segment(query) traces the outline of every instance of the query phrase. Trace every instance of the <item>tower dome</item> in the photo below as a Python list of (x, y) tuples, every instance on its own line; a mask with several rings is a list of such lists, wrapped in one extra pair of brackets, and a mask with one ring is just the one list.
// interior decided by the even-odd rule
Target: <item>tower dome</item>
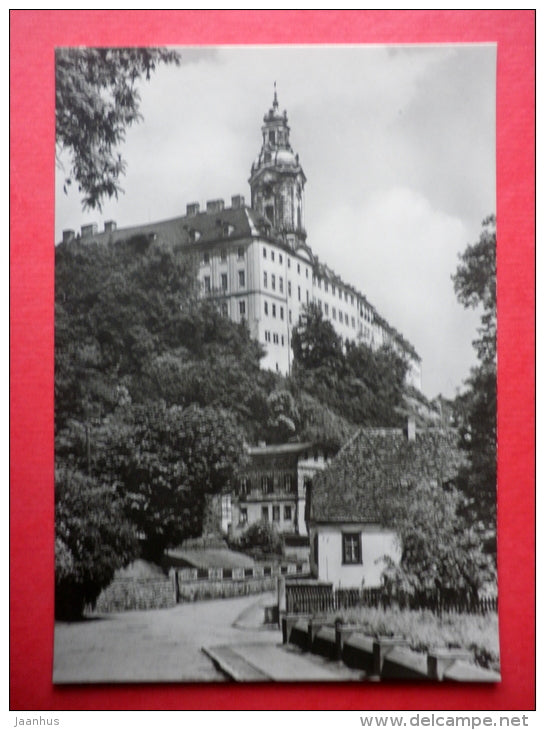
[(280, 113), (275, 82), (272, 107), (264, 114), (262, 130), (262, 145), (259, 153), (252, 166), (249, 182), (251, 190), (252, 207), (268, 218), (277, 233), (294, 247), (306, 239), (303, 220), (304, 187), (306, 179), (299, 161), (299, 157), (293, 150), (290, 143), (290, 131), (286, 110)]

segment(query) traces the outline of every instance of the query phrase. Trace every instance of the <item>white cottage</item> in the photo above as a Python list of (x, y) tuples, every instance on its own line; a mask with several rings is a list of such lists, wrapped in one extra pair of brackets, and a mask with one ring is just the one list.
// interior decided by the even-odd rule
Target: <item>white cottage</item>
[(339, 452), (327, 469), (316, 475), (312, 483), (307, 508), (308, 527), (311, 551), (311, 571), (316, 578), (342, 588), (379, 587), (383, 571), (389, 559), (398, 564), (402, 557), (402, 546), (394, 528), (384, 526), (393, 499), (399, 502), (399, 494), (404, 490), (409, 494), (412, 485), (427, 483), (435, 485), (439, 488), (454, 479), (462, 459), (457, 446), (457, 433), (451, 429), (431, 428), (417, 431), (411, 418), (407, 428), (361, 428)]

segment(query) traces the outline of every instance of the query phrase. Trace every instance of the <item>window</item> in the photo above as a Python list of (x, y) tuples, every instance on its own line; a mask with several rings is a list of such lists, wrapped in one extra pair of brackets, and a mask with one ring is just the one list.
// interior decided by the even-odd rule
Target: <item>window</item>
[(284, 310), (283, 306), (280, 306), (280, 319), (283, 320), (284, 320)]
[(307, 289), (306, 294), (306, 302), (308, 306), (309, 303), (309, 292)]
[(361, 547), (361, 537), (360, 533), (342, 533), (342, 564), (362, 564)]
[(291, 509), (291, 505), (284, 505), (284, 520), (287, 521), (291, 521), (292, 517)]
[(278, 339), (278, 334), (274, 333), (273, 334), (273, 342), (274, 344), (278, 344), (279, 338)]
[(228, 287), (228, 283), (227, 274), (223, 273), (222, 275), (221, 273), (221, 287), (223, 291), (226, 291)]
[(223, 317), (228, 317), (228, 306), (227, 302), (222, 302), (221, 305), (221, 313)]
[(288, 281), (288, 296), (292, 297), (291, 296), (291, 283), (292, 282)]
[(355, 319), (352, 315), (351, 320), (352, 329), (353, 328), (355, 329), (356, 326), (355, 321)]
[(352, 295), (350, 295), (351, 305), (354, 305), (354, 296)]
[(318, 278), (318, 288), (322, 289), (321, 288), (321, 280), (322, 279)]
[(335, 285), (332, 285), (332, 294), (335, 295), (336, 290)]
[(268, 315), (268, 303), (266, 300), (264, 303), (264, 314), (267, 315)]
[(328, 292), (328, 282), (326, 281), (324, 281), (324, 286), (325, 292)]
[(265, 331), (265, 340), (266, 342), (270, 342), (271, 341), (270, 332), (271, 331)]
[(248, 519), (247, 508), (241, 508), (240, 511), (240, 523), (245, 524), (247, 523)]
[(204, 279), (204, 284), (205, 292), (209, 293), (211, 290), (211, 283), (210, 276), (205, 276)]
[(348, 295), (346, 291), (345, 290), (344, 295), (345, 302), (348, 302)]
[[(272, 223), (274, 219), (274, 209), (272, 205), (268, 205), (265, 209), (265, 214), (268, 219)], [(270, 160), (270, 155), (269, 157), (269, 162)], [(271, 251), (271, 255), (272, 257), (272, 253)]]
[(263, 258), (267, 259), (267, 252), (265, 247), (263, 247)]
[(292, 324), (292, 313), (290, 309), (288, 313), (289, 317), (289, 323)]
[(321, 311), (323, 307), (322, 306), (322, 302), (319, 298), (317, 301), (317, 302), (320, 309)]
[(265, 521), (269, 521), (269, 511), (268, 506), (263, 506), (262, 509), (262, 520)]
[(239, 312), (242, 317), (244, 317), (246, 313), (245, 301), (239, 301)]
[(281, 345), (284, 346), (284, 335), (282, 335), (281, 338)]
[(340, 288), (339, 289), (339, 299), (342, 300), (342, 292)]
[(335, 307), (332, 307), (332, 317), (335, 321), (336, 319), (336, 311)]
[(349, 323), (349, 318), (347, 313), (344, 314), (345, 324), (348, 325)]
[(227, 258), (227, 253), (225, 249), (222, 249), (221, 252), (220, 257), (222, 262), (225, 262)]
[(275, 290), (276, 286), (276, 278), (274, 274), (272, 274), (271, 277), (271, 287), (273, 291)]
[(283, 292), (283, 277), (279, 277), (279, 290), (282, 294)]
[(279, 522), (280, 520), (280, 506), (278, 505), (273, 505), (272, 510), (272, 514), (273, 522)]
[(242, 477), (240, 481), (240, 493), (241, 495), (245, 495), (248, 493), (249, 489), (249, 481), (248, 477)]
[(267, 288), (267, 272), (264, 272), (263, 277), (264, 288)]
[(243, 259), (244, 257), (244, 247), (239, 247), (238, 250), (238, 259)]
[(298, 262), (297, 267), (297, 273), (300, 274), (300, 265)]
[(284, 489), (287, 491), (291, 491), (292, 481), (292, 475), (287, 473), (284, 477)]
[(301, 301), (301, 288), (302, 287), (298, 286), (298, 301)]
[(204, 253), (203, 256), (203, 263), (205, 264), (209, 264), (210, 262), (210, 254), (208, 253)]
[(276, 304), (273, 303), (272, 306), (272, 315), (275, 319), (276, 317)]
[(275, 254), (274, 250), (271, 250), (271, 260), (274, 261), (275, 259)]
[(269, 142), (274, 145), (275, 143), (275, 131), (269, 131)]
[(281, 264), (283, 263), (283, 259), (282, 254), (279, 254), (279, 263)]
[(244, 288), (245, 286), (245, 274), (244, 270), (240, 270), (238, 273), (239, 281), (239, 286), (240, 288)]
[(291, 268), (291, 261), (289, 257), (288, 256), (287, 261), (288, 268)]
[(329, 307), (328, 303), (325, 303), (324, 306), (324, 308), (326, 316), (330, 315), (329, 314)]

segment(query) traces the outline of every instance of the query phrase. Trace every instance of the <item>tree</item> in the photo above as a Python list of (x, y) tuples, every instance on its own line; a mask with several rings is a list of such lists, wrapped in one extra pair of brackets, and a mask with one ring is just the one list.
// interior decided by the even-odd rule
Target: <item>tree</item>
[(104, 198), (117, 197), (122, 190), (118, 181), (126, 169), (126, 163), (118, 152), (118, 147), (125, 139), (126, 131), (132, 124), (141, 120), (140, 99), (137, 83), (144, 77), (148, 80), (159, 64), (179, 64), (181, 58), (175, 51), (153, 48), (61, 48), (56, 50), (56, 131), (57, 159), (64, 148), (69, 154), (71, 159), (69, 172), (64, 183), (65, 191), (74, 180), (83, 197), (83, 209), (100, 209)]
[(201, 536), (206, 496), (220, 493), (232, 480), (243, 459), (243, 435), (231, 413), (210, 407), (202, 408), (195, 406), (184, 409), (178, 406), (167, 407), (162, 402), (151, 402), (146, 404), (129, 407), (124, 416), (124, 425), (114, 432), (108, 448), (104, 450), (104, 460), (95, 467), (105, 473), (109, 471), (111, 480), (126, 500), (127, 513), (145, 540), (144, 555), (157, 563), (165, 549), (178, 545), (186, 538)]
[(482, 313), (478, 336), (474, 343), (479, 361), (466, 382), (467, 391), (459, 396), (455, 405), (460, 422), (461, 445), (468, 451), (470, 462), (469, 467), (461, 476), (460, 485), (470, 500), (468, 507), (469, 515), (490, 533), (495, 533), (496, 521), (496, 474), (497, 440), (496, 434), (497, 402), (496, 331), (497, 327), (496, 308), (496, 221), (493, 215), (483, 221), (483, 229), (477, 244), (468, 246), (453, 277), (454, 287), (459, 300), (465, 307), (481, 308)]
[(323, 318), (322, 310), (314, 302), (304, 307), (298, 325), (293, 328), (292, 341), (292, 347), (294, 355), (294, 367), (300, 366), (306, 369), (311, 369), (324, 366), (336, 370), (342, 365), (343, 356), (342, 339), (335, 331), (331, 323)]
[(76, 470), (60, 468), (56, 470), (55, 487), (55, 519), (56, 529), (55, 552), (55, 614), (58, 619), (77, 619), (81, 616), (86, 605), (93, 605), (102, 589), (110, 583), (116, 569), (123, 567), (136, 557), (138, 550), (135, 529), (124, 515), (122, 502), (111, 487), (100, 485), (95, 479)]

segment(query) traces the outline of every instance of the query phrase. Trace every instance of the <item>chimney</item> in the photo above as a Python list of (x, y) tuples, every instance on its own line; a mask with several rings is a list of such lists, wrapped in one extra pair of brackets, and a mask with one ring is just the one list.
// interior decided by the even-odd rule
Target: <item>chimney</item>
[(414, 416), (409, 416), (407, 423), (407, 440), (410, 442), (414, 442), (416, 439), (416, 424)]
[(62, 231), (62, 242), (65, 243), (69, 243), (74, 240), (75, 236), (75, 231), (71, 229), (67, 229)]
[(224, 207), (224, 200), (222, 199), (213, 200), (207, 201), (206, 206), (206, 213), (217, 213), (223, 211)]
[(96, 223), (90, 223), (92, 224), (83, 225), (81, 228), (81, 236), (82, 238), (89, 237), (96, 234), (98, 230), (98, 227)]
[(197, 215), (199, 212), (200, 208), (200, 204), (198, 202), (194, 202), (186, 205), (186, 213), (187, 217), (191, 217)]
[(116, 222), (112, 220), (104, 222), (104, 232), (106, 233), (110, 233), (116, 230), (117, 226)]
[(231, 199), (231, 205), (232, 209), (238, 209), (243, 207), (245, 203), (244, 196), (240, 195), (234, 195)]

